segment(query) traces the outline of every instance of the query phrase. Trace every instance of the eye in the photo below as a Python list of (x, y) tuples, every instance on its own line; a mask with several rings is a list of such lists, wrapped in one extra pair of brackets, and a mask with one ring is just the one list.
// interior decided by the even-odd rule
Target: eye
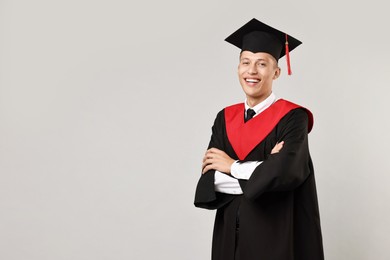
[(266, 67), (268, 65), (265, 63), (259, 63), (258, 65), (261, 67)]
[(249, 62), (247, 61), (242, 61), (242, 64), (245, 65), (249, 65)]

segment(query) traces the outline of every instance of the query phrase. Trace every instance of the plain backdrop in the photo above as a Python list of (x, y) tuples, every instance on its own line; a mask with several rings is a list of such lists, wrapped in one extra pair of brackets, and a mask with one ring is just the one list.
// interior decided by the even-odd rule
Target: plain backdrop
[(115, 260), (182, 259), (191, 260), (210, 259), (212, 231), (215, 212), (194, 208), (193, 203), (195, 187), (200, 174), (201, 160), (209, 141), (213, 121), (218, 111), (226, 106), (243, 101), (244, 97), (236, 75), (239, 49), (223, 41), (227, 36), (253, 17), (290, 34), (303, 41), (302, 45), (291, 53), (293, 76), (286, 76), (285, 58), (279, 61), (284, 74), (273, 84), (276, 95), (309, 108), (315, 116), (315, 123), (310, 138), (310, 147), (315, 166), (326, 260), (390, 260), (389, 244), (390, 220), (389, 111), (388, 97), (390, 93), (389, 14), (384, 1), (305, 1), (183, 1), (73, 0), (61, 1), (39, 0), (0, 0), (0, 260)]

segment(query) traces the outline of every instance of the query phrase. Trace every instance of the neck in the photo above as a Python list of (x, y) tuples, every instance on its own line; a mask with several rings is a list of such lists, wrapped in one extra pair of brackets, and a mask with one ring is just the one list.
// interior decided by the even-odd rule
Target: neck
[(247, 95), (247, 105), (252, 108), (268, 98), (271, 94), (272, 92), (268, 93), (270, 94), (257, 98), (249, 97)]

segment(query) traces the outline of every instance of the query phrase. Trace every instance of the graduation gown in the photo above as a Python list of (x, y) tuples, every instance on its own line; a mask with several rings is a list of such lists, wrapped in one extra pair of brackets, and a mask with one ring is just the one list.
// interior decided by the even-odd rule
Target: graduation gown
[[(208, 148), (214, 147), (225, 151), (231, 158), (242, 161), (264, 161), (254, 171), (249, 180), (238, 180), (243, 191), (243, 195), (233, 195), (215, 192), (214, 187), (214, 177), (215, 171), (211, 170), (201, 176), (196, 189), (195, 200), (195, 207), (217, 210), (214, 227), (212, 250), (212, 260), (235, 260), (236, 226), (237, 213), (239, 210), (239, 235), (238, 244), (240, 260), (324, 260), (318, 204), (313, 167), (308, 147), (308, 133), (312, 125), (312, 116), (309, 111), (285, 100), (279, 100), (259, 115), (244, 124), (244, 104), (239, 104), (226, 108), (218, 113), (213, 126), (211, 139)], [(270, 154), (276, 143), (284, 140), (284, 145), (280, 153)]]

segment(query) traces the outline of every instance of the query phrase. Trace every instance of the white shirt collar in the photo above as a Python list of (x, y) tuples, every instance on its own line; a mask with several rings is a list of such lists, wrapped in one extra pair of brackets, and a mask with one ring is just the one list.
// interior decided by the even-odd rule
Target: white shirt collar
[[(276, 97), (274, 93), (272, 92), (267, 98), (258, 104), (256, 106), (252, 107), (252, 109), (256, 112), (255, 116), (256, 116), (262, 112), (270, 106), (276, 101)], [(248, 104), (247, 103), (247, 99), (245, 99), (245, 110), (246, 112), (248, 108), (251, 108)]]

